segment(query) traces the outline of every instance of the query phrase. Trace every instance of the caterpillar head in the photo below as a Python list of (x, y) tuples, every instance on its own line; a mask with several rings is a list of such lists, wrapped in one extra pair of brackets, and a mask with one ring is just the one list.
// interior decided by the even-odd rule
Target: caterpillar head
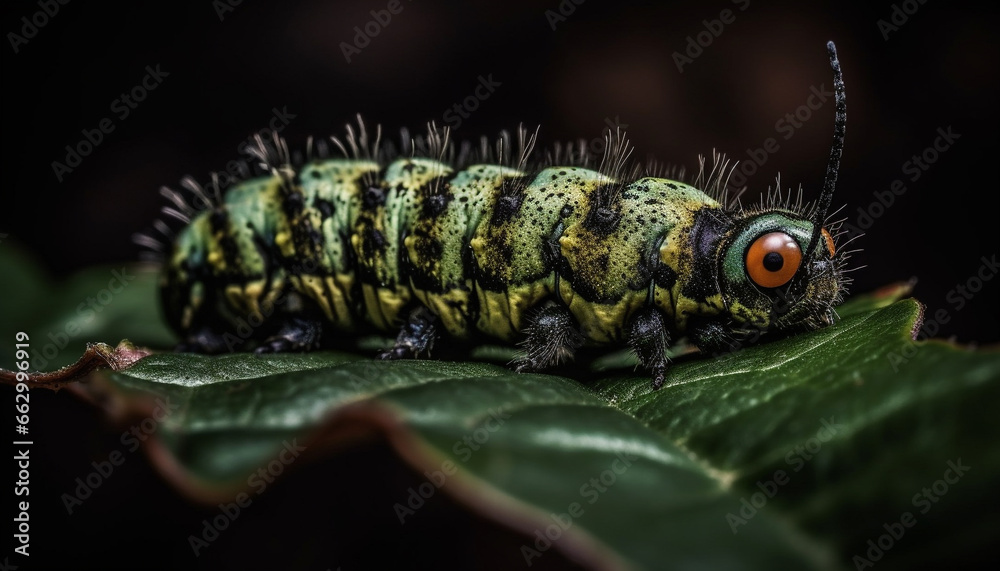
[(836, 96), (836, 113), (834, 137), (822, 193), (814, 205), (802, 208), (800, 199), (793, 204), (790, 197), (782, 204), (780, 191), (771, 197), (770, 203), (757, 210), (737, 213), (733, 224), (720, 242), (718, 254), (718, 279), (723, 302), (732, 318), (742, 325), (760, 329), (813, 329), (833, 323), (835, 317), (834, 306), (839, 303), (847, 278), (842, 275), (846, 254), (836, 246), (837, 224), (828, 225), (826, 219), (836, 183), (846, 127), (846, 107), (844, 83), (834, 44), (830, 41), (827, 46), (833, 71)]
[(818, 240), (812, 240), (816, 222), (791, 210), (771, 210), (764, 212), (750, 213), (737, 220), (727, 237), (720, 246), (719, 278), (723, 301), (735, 321), (755, 327), (780, 330), (797, 329), (813, 329), (834, 323), (834, 308), (841, 300), (845, 279), (842, 270), (846, 256), (838, 251), (832, 232), (820, 226)]

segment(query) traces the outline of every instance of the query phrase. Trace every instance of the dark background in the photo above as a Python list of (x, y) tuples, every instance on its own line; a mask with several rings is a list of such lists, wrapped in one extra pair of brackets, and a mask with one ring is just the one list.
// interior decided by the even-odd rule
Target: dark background
[[(928, 1), (885, 39), (876, 21), (892, 17), (892, 3), (798, 2), (712, 2), (665, 2), (652, 5), (586, 0), (552, 29), (545, 10), (559, 10), (559, 2), (400, 2), (404, 9), (348, 63), (341, 49), (388, 1), (243, 3), (219, 17), (212, 3), (140, 3), (126, 7), (71, 1), (15, 53), (7, 40), (2, 53), (3, 162), (0, 248), (17, 244), (38, 258), (56, 282), (91, 264), (135, 260), (139, 251), (129, 236), (150, 226), (163, 202), (156, 190), (189, 174), (201, 181), (236, 158), (241, 141), (267, 126), (275, 107), (296, 115), (282, 133), (293, 148), (303, 148), (306, 137), (340, 134), (356, 112), (392, 133), (405, 126), (415, 130), (472, 94), (482, 74), (502, 83), (454, 133), (460, 139), (541, 123), (541, 142), (600, 136), (607, 118), (626, 124), (637, 154), (695, 167), (698, 155), (717, 149), (741, 160), (773, 136), (781, 146), (748, 182), (747, 200), (753, 201), (781, 173), (784, 186), (803, 184), (808, 198), (819, 194), (832, 131), (832, 100), (785, 141), (775, 122), (805, 103), (813, 86), (832, 86), (823, 43), (836, 40), (848, 87), (848, 134), (835, 206), (843, 205), (851, 222), (903, 173), (903, 163), (933, 144), (937, 129), (951, 127), (960, 137), (858, 240), (854, 293), (917, 277), (915, 294), (932, 312), (944, 308), (950, 317), (938, 335), (973, 344), (1000, 341), (998, 283), (992, 280), (959, 311), (945, 299), (949, 291), (968, 280), (998, 250), (996, 162), (998, 72), (997, 8), (963, 10)], [(400, 528), (388, 507), (420, 479), (404, 470), (383, 445), (375, 444), (326, 464), (304, 468), (310, 483), (352, 492), (319, 502), (295, 490), (277, 487), (195, 565), (207, 568), (285, 567), (290, 555), (296, 569), (361, 568), (366, 556), (445, 568), (468, 568), (473, 551), (508, 541), (499, 553), (515, 552), (521, 538), (465, 513), (440, 496), (438, 510)], [(118, 433), (101, 423), (99, 410), (82, 409), (68, 394), (39, 395), (38, 417), (46, 416), (44, 471), (36, 470), (33, 556), (31, 569), (72, 561), (74, 568), (190, 567), (185, 537), (211, 512), (188, 507), (142, 461), (132, 458), (80, 512), (68, 517), (57, 498), (88, 465), (116, 447)], [(116, 128), (60, 183), (50, 165), (107, 116)], [(670, 57), (728, 8), (737, 16), (681, 73)], [(122, 121), (111, 109), (111, 103), (157, 65), (170, 75)], [(40, 10), (35, 2), (5, 3), (1, 31), (21, 33), (21, 18)], [(297, 544), (303, 536), (324, 537), (326, 543)], [(506, 566), (488, 556), (480, 565)]]

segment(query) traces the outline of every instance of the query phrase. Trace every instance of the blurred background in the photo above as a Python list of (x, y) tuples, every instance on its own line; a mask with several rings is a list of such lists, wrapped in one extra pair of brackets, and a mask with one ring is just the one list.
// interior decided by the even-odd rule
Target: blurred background
[[(754, 202), (780, 172), (783, 186), (803, 186), (810, 199), (819, 193), (833, 128), (833, 110), (831, 78), (824, 43), (836, 40), (847, 84), (849, 119), (839, 187), (834, 202), (853, 225), (868, 232), (857, 244), (854, 293), (892, 282), (917, 278), (915, 294), (933, 312), (943, 308), (949, 318), (937, 334), (971, 344), (1000, 341), (1000, 280), (968, 283), (998, 251), (996, 162), (998, 69), (997, 7), (958, 9), (934, 2), (812, 3), (739, 1), (636, 3), (600, 0), (456, 2), (398, 0), (259, 2), (216, 2), (137, 3), (125, 8), (72, 2), (45, 18), (37, 2), (8, 2), (3, 7), (3, 175), (0, 247), (20, 246), (38, 259), (56, 282), (89, 265), (136, 260), (139, 252), (129, 236), (150, 226), (164, 202), (156, 190), (189, 175), (200, 181), (246, 156), (239, 151), (253, 133), (278, 126), (293, 148), (304, 148), (306, 137), (339, 134), (356, 113), (394, 135), (401, 126), (416, 130), (432, 120), (452, 126), (457, 139), (474, 139), (519, 125), (541, 125), (540, 142), (599, 138), (608, 124), (626, 125), (637, 154), (696, 169), (698, 155), (721, 151), (744, 163), (745, 201)], [(206, 514), (173, 501), (173, 493), (144, 465), (131, 464), (132, 478), (116, 477), (103, 492), (108, 500), (69, 520), (57, 501), (66, 478), (41, 479), (39, 494), (52, 500), (48, 531), (67, 547), (61, 555), (47, 542), (48, 557), (83, 552), (101, 568), (126, 568), (144, 553), (143, 566), (169, 568), (190, 555), (175, 536), (189, 534)], [(248, 541), (279, 542), (283, 534), (302, 535), (338, 513), (357, 514), (355, 524), (328, 528), (330, 568), (377, 554), (384, 545), (406, 545), (418, 562), (434, 558), (421, 539), (453, 535), (460, 568), (471, 566), (470, 547), (505, 536), (441, 498), (441, 517), (399, 528), (390, 513), (365, 516), (361, 500), (331, 499), (306, 515), (279, 502), (314, 501), (283, 488), (269, 507), (256, 508), (259, 534), (229, 539), (194, 567), (242, 568), (240, 556), (261, 564), (263, 555), (245, 550)], [(100, 412), (80, 409), (68, 395), (46, 395), (53, 441), (66, 439), (65, 454), (48, 460), (51, 472), (88, 463), (118, 439), (99, 426)], [(312, 478), (329, 478), (330, 486), (368, 487), (358, 498), (384, 496), (391, 504), (415, 482), (384, 447), (375, 443), (354, 458), (398, 475), (376, 483), (333, 465), (311, 471)], [(897, 178), (907, 187), (887, 208), (880, 206)], [(956, 287), (983, 286), (959, 307)], [(263, 523), (269, 518), (300, 522), (281, 532)], [(66, 145), (86, 152), (76, 162)], [(149, 519), (136, 520), (138, 500)], [(58, 426), (80, 428), (69, 437)]]

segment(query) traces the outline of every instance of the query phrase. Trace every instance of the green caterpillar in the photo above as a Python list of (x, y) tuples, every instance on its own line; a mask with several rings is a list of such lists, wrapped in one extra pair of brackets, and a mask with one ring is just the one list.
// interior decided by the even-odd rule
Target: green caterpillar
[[(202, 212), (173, 190), (163, 191), (174, 204), (164, 211), (187, 222), (168, 249), (148, 236), (139, 241), (167, 255), (160, 291), (167, 320), (184, 340), (179, 349), (221, 353), (248, 339), (258, 352), (313, 350), (327, 343), (332, 333), (370, 330), (399, 331), (395, 344), (382, 358), (428, 355), (441, 334), (467, 340), (483, 335), (521, 344), (526, 351), (515, 363), (516, 370), (539, 370), (567, 360), (583, 345), (628, 344), (659, 388), (663, 383), (668, 345), (684, 335), (705, 352), (719, 351), (764, 331), (810, 329), (832, 323), (847, 280), (843, 275), (845, 255), (835, 244), (836, 224), (824, 227), (837, 176), (846, 123), (845, 90), (833, 42), (827, 45), (836, 85), (835, 133), (822, 194), (810, 207), (775, 194), (757, 210), (725, 206), (727, 170), (724, 159), (689, 183), (661, 178), (657, 168), (629, 166), (630, 147), (620, 133), (610, 133), (603, 161), (593, 169), (582, 156), (566, 158), (560, 147), (548, 161), (533, 161), (535, 136), (520, 130), (516, 153), (505, 134), (490, 148), (456, 150), (447, 131), (432, 127), (397, 154), (382, 147), (379, 129), (373, 140), (362, 124), (334, 143), (344, 157), (319, 156), (295, 165), (283, 140), (258, 141), (257, 156), (269, 172), (237, 184)], [(200, 185), (187, 185), (203, 201), (210, 200)]]

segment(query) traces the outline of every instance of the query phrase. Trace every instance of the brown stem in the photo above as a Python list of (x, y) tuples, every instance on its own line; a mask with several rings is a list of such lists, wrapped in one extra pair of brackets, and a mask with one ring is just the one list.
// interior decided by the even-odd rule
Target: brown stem
[[(46, 388), (52, 390), (58, 390), (69, 384), (84, 380), (95, 370), (107, 368), (117, 371), (127, 368), (140, 359), (152, 353), (147, 349), (137, 347), (127, 340), (122, 340), (115, 349), (104, 343), (88, 343), (85, 351), (81, 358), (75, 363), (53, 372), (42, 373), (38, 372), (28, 373), (26, 383), (32, 388)], [(10, 371), (0, 368), (0, 382), (10, 385), (18, 384), (17, 371)]]

